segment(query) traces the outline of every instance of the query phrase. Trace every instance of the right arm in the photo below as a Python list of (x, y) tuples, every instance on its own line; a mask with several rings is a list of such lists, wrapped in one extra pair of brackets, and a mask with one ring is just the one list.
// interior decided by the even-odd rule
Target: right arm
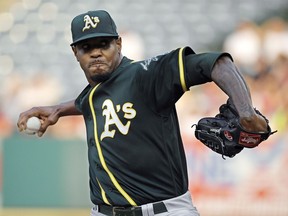
[(60, 117), (68, 116), (73, 115), (81, 115), (82, 113), (76, 109), (75, 104), (74, 105), (75, 100), (72, 100), (58, 105), (50, 106), (44, 106), (34, 107), (26, 111), (21, 113), (18, 120), (17, 125), (20, 132), (26, 129), (26, 124), (28, 119), (33, 116), (38, 117), (41, 121), (41, 126), (38, 133), (38, 136), (41, 137), (45, 132), (49, 126), (56, 124)]

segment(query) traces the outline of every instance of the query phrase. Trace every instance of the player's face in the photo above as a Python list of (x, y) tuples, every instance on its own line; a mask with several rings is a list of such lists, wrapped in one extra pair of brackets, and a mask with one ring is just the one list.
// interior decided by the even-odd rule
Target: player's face
[(116, 39), (107, 37), (101, 37), (99, 38), (95, 38), (82, 41), (76, 44), (76, 46), (72, 48), (77, 59), (81, 67), (85, 73), (85, 75), (90, 84), (94, 85), (100, 82), (102, 82), (109, 78), (110, 74), (117, 68), (121, 61), (122, 57), (121, 53), (121, 49), (122, 45), (121, 38)]

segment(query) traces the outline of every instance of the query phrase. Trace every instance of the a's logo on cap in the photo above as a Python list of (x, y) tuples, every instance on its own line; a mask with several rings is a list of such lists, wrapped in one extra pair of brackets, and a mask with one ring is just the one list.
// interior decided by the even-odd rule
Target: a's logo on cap
[(84, 31), (91, 28), (92, 26), (92, 28), (96, 28), (98, 23), (100, 22), (99, 18), (97, 17), (90, 17), (89, 15), (85, 15), (84, 18), (85, 25), (83, 29), (82, 28), (83, 33)]

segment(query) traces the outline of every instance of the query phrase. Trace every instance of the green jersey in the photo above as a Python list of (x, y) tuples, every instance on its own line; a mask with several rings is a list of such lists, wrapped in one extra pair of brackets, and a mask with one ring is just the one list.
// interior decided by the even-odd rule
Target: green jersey
[[(196, 55), (190, 47), (174, 50), (169, 53), (141, 61), (136, 62), (124, 57), (117, 68), (106, 81), (94, 87), (88, 85), (75, 101), (76, 106), (83, 114), (85, 121), (87, 133), (91, 199), (94, 204), (105, 204), (118, 206), (139, 205), (175, 197), (188, 191), (188, 178), (185, 154), (181, 138), (175, 105), (177, 101), (191, 86), (211, 80), (203, 75), (202, 71), (211, 70), (215, 62), (221, 53), (204, 54), (206, 58), (202, 55)], [(188, 55), (191, 56), (190, 69), (187, 71), (185, 59)]]

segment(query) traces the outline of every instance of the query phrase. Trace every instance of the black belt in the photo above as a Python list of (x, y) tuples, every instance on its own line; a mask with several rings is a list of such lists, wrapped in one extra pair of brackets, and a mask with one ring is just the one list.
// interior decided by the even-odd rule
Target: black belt
[[(116, 207), (105, 205), (98, 205), (98, 212), (108, 216), (142, 216), (142, 210), (141, 206), (129, 207)], [(167, 212), (167, 209), (164, 203), (162, 202), (157, 203), (152, 204), (153, 206), (153, 208), (154, 214), (158, 214), (160, 213)]]

